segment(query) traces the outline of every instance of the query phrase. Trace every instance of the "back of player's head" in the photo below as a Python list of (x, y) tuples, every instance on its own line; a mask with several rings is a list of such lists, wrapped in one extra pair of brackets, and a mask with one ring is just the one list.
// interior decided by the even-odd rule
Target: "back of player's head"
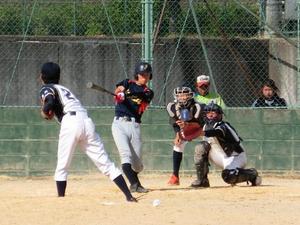
[(60, 68), (58, 64), (51, 62), (47, 62), (42, 65), (41, 72), (41, 78), (45, 84), (54, 83), (54, 84), (58, 84), (60, 79)]
[(134, 77), (137, 81), (138, 77), (138, 73), (139, 74), (143, 75), (141, 74), (149, 73), (150, 75), (149, 79), (151, 80), (152, 78), (152, 68), (150, 64), (146, 62), (138, 62), (135, 67), (134, 76)]

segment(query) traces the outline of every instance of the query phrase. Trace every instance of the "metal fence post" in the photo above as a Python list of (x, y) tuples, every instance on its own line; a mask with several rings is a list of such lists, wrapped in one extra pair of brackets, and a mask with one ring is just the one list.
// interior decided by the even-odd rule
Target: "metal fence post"
[[(144, 0), (142, 1), (143, 7), (142, 6), (143, 12), (143, 38), (142, 45), (143, 43), (142, 50), (143, 48), (142, 55), (143, 53), (142, 57), (143, 61), (145, 61), (151, 64), (152, 64), (153, 57), (152, 54), (153, 47), (152, 38), (153, 34), (152, 36), (153, 29), (152, 31), (153, 25), (153, 1), (151, 0)], [(152, 83), (150, 80), (149, 85), (149, 87), (152, 88)]]
[(152, 36), (153, 20), (152, 15), (153, 17), (153, 1), (151, 0), (143, 0), (142, 2), (144, 6), (143, 9), (144, 20), (143, 23), (144, 30), (143, 31), (143, 45), (144, 43), (143, 50), (143, 57), (142, 55), (143, 60), (147, 61), (147, 62), (151, 63), (153, 59), (152, 56)]
[(298, 0), (297, 3), (297, 106), (299, 106), (300, 104), (300, 0)]
[(266, 4), (266, 23), (276, 30), (273, 31), (272, 29), (270, 32), (271, 35), (276, 34), (280, 29), (280, 23), (282, 18), (281, 11), (281, 4), (282, 4), (280, 0), (268, 0)]
[(264, 30), (265, 32), (266, 15), (266, 0), (259, 0), (259, 19), (260, 17), (259, 23), (260, 31), (259, 35), (263, 36)]

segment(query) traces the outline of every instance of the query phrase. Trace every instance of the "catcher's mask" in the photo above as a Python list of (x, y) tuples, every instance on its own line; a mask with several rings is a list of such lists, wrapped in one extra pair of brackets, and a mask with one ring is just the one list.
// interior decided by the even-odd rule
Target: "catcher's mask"
[(54, 83), (54, 84), (58, 84), (60, 79), (60, 68), (58, 64), (51, 62), (47, 62), (42, 65), (41, 72), (41, 78), (45, 84)]
[(174, 89), (173, 94), (176, 103), (183, 107), (184, 105), (185, 107), (189, 106), (189, 105), (192, 100), (194, 96), (194, 92), (188, 87), (178, 87)]
[(224, 112), (223, 111), (221, 107), (213, 102), (210, 103), (204, 107), (204, 111), (206, 116), (207, 121), (211, 121), (216, 122), (222, 121)]
[(138, 74), (142, 74), (149, 73), (150, 75), (149, 80), (153, 79), (152, 78), (152, 68), (150, 64), (146, 62), (138, 62), (135, 67), (134, 76), (134, 77), (137, 81), (138, 77)]

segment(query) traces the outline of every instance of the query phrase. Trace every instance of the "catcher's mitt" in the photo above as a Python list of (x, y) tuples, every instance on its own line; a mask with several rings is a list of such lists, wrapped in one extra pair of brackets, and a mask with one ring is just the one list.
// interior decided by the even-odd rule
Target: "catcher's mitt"
[(181, 138), (182, 139), (186, 141), (190, 141), (201, 136), (202, 132), (202, 128), (198, 123), (192, 122), (187, 124), (180, 130), (179, 134)]

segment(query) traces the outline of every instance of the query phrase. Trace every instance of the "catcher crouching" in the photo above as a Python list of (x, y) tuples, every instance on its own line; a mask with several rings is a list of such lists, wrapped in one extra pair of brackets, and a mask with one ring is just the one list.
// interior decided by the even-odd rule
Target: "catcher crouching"
[(167, 111), (169, 115), (170, 119), (170, 123), (174, 130), (175, 134), (173, 150), (173, 172), (168, 182), (169, 185), (180, 185), (179, 172), (183, 154), (186, 144), (190, 141), (200, 136), (202, 132), (202, 127), (204, 123), (202, 110), (205, 105), (201, 105), (194, 100), (194, 94), (189, 87), (176, 87), (173, 92), (174, 100), (167, 105)]
[(254, 168), (247, 169), (245, 168), (247, 160), (245, 150), (242, 144), (241, 145), (242, 140), (239, 136), (234, 128), (227, 122), (223, 121), (223, 111), (221, 107), (213, 102), (204, 107), (205, 117), (205, 124), (203, 128), (204, 136), (204, 140), (195, 146), (195, 151), (194, 158), (197, 175), (197, 179), (192, 183), (191, 187), (209, 187), (210, 185), (207, 177), (209, 170), (209, 161), (222, 169), (222, 177), (225, 182), (232, 185), (243, 182), (251, 183), (252, 186), (256, 186), (261, 184), (261, 178), (258, 174), (257, 170)]

